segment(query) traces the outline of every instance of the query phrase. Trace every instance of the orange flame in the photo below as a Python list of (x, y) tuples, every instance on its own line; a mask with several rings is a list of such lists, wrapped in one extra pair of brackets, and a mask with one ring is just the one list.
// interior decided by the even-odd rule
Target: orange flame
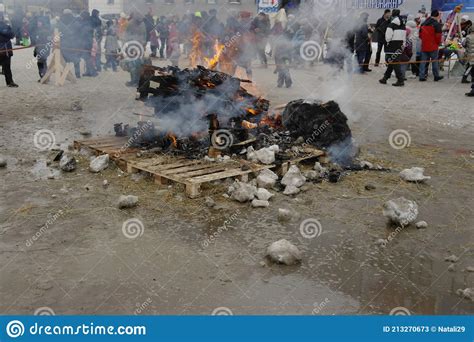
[(200, 62), (202, 58), (201, 44), (202, 40), (201, 33), (197, 30), (196, 30), (193, 35), (192, 42), (192, 48), (190, 54), (190, 59), (191, 67), (196, 67)]
[(255, 123), (250, 122), (245, 120), (243, 120), (242, 123), (242, 127), (248, 129), (254, 129), (258, 127), (259, 126)]
[(170, 132), (166, 135), (166, 138), (170, 140), (172, 145), (173, 145), (173, 147), (177, 148), (177, 140), (175, 136)]
[(213, 70), (217, 65), (225, 48), (225, 45), (221, 44), (218, 43), (218, 40), (215, 41), (214, 49), (215, 53), (213, 57), (211, 58), (204, 58), (205, 61), (207, 65), (207, 68)]
[(245, 109), (247, 110), (247, 112), (253, 115), (257, 115), (258, 114), (257, 110), (250, 108)]
[(283, 127), (282, 120), (282, 116), (278, 113), (273, 116), (267, 115), (264, 117), (262, 119), (259, 123), (259, 126), (268, 126), (274, 128), (279, 128)]

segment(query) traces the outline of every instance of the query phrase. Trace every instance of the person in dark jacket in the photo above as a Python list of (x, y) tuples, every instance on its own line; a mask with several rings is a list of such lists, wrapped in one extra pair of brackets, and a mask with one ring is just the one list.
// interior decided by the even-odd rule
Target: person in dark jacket
[(152, 10), (150, 9), (148, 13), (144, 16), (144, 22), (146, 29), (146, 41), (147, 43), (151, 41), (151, 39), (150, 35), (152, 31), (155, 27), (155, 21), (153, 17)]
[(428, 71), (426, 65), (427, 61), (431, 61), (433, 72), (435, 82), (442, 80), (444, 77), (439, 75), (439, 61), (438, 63), (439, 46), (442, 40), (442, 25), (440, 24), (441, 16), (440, 12), (437, 10), (433, 10), (430, 17), (421, 25), (419, 34), (421, 41), (421, 56), (420, 73), (419, 77), (420, 81), (426, 81)]
[(81, 29), (80, 32), (80, 49), (82, 50), (81, 57), (85, 61), (86, 69), (84, 76), (91, 77), (96, 77), (97, 73), (95, 65), (95, 60), (92, 56), (92, 52), (94, 41), (94, 29), (91, 16), (88, 11), (83, 11), (80, 16)]
[(361, 13), (359, 25), (355, 34), (355, 50), (357, 59), (359, 66), (359, 72), (364, 73), (367, 71), (371, 71), (368, 67), (368, 63), (371, 59), (366, 57), (371, 55), (371, 45), (369, 35), (368, 20), (369, 14), (364, 12), (365, 13)]
[(263, 66), (267, 68), (267, 59), (265, 51), (266, 46), (268, 41), (268, 37), (270, 32), (270, 21), (268, 17), (264, 12), (260, 12), (255, 19), (251, 23), (250, 29), (255, 35), (256, 46), (257, 54)]
[(387, 81), (391, 76), (394, 70), (395, 71), (397, 82), (391, 85), (399, 87), (404, 86), (404, 76), (402, 71), (400, 62), (406, 41), (407, 32), (405, 23), (400, 16), (400, 10), (394, 9), (392, 12), (392, 19), (387, 29), (385, 38), (387, 42), (386, 59), (388, 66), (383, 78), (379, 82), (383, 84), (387, 84)]
[(203, 26), (204, 38), (204, 42), (203, 46), (204, 50), (204, 57), (212, 57), (215, 53), (214, 48), (216, 40), (220, 38), (223, 33), (221, 24), (217, 17), (217, 10), (212, 8), (209, 12), (209, 15)]
[(11, 40), (15, 37), (13, 30), (11, 26), (7, 24), (2, 13), (0, 13), (0, 64), (2, 67), (3, 73), (5, 76), (6, 83), (8, 87), (15, 88), (19, 86), (13, 81), (13, 79), (11, 68), (11, 59), (13, 55)]
[(92, 27), (94, 30), (94, 38), (96, 39), (97, 45), (97, 50), (95, 60), (91, 61), (94, 65), (96, 72), (100, 72), (102, 69), (101, 56), (102, 58), (102, 51), (101, 46), (102, 48), (103, 28), (102, 19), (100, 18), (100, 14), (99, 10), (95, 9), (93, 9), (91, 15), (91, 23)]
[(75, 74), (77, 78), (81, 78), (80, 69), (80, 61), (81, 51), (77, 51), (81, 48), (80, 46), (80, 38), (79, 34), (82, 28), (81, 24), (77, 18), (76, 19), (70, 9), (65, 9), (62, 15), (58, 24), (58, 28), (60, 33), (61, 41), (61, 52), (67, 64), (68, 63), (74, 63)]
[(377, 21), (375, 28), (375, 33), (377, 37), (378, 46), (377, 49), (376, 55), (375, 66), (379, 66), (380, 61), (381, 57), (382, 48), (384, 48), (384, 52), (385, 51), (387, 47), (387, 43), (385, 37), (386, 31), (390, 22), (391, 14), (391, 10), (388, 9), (384, 11), (384, 15)]
[(41, 80), (47, 71), (47, 60), (51, 50), (52, 44), (52, 34), (50, 26), (45, 21), (38, 19), (36, 22), (36, 28), (32, 32), (31, 39), (31, 43), (35, 46), (33, 54), (37, 61), (38, 70), (39, 74)]

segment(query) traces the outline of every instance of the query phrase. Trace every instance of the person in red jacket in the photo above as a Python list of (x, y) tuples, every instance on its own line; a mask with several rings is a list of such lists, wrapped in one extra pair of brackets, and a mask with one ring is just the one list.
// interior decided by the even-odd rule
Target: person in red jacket
[(442, 37), (442, 27), (440, 23), (441, 15), (438, 10), (433, 10), (430, 17), (422, 24), (420, 29), (421, 49), (421, 55), (420, 76), (420, 81), (426, 81), (428, 72), (427, 63), (431, 61), (434, 78), (435, 82), (442, 80), (444, 77), (439, 75), (439, 69), (438, 52)]

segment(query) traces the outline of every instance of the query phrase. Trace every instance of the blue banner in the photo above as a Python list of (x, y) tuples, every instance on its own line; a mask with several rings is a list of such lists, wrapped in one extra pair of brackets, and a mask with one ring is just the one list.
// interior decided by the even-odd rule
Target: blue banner
[(347, 8), (356, 9), (392, 9), (399, 8), (403, 4), (405, 0), (347, 0)]
[(435, 342), (439, 341), (452, 342), (472, 342), (474, 338), (473, 316), (0, 316), (0, 341), (146, 341), (201, 341), (210, 342), (217, 341), (262, 342), (266, 341), (277, 342), (320, 341), (336, 342), (362, 341), (367, 342), (374, 341)]
[(260, 13), (260, 12), (269, 13), (277, 13), (279, 9), (279, 0), (258, 0), (258, 8), (257, 12)]
[(457, 6), (462, 4), (464, 5), (463, 12), (474, 12), (474, 0), (432, 0), (432, 9), (437, 9), (444, 12), (447, 11), (451, 11)]

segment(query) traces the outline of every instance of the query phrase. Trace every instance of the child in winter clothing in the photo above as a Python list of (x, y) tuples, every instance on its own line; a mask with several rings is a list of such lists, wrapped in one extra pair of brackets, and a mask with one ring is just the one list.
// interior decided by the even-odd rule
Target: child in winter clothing
[(289, 68), (289, 65), (291, 61), (291, 56), (292, 46), (289, 33), (286, 31), (276, 37), (274, 43), (274, 55), (276, 67), (275, 71), (278, 75), (277, 83), (277, 87), (282, 88), (284, 85), (288, 88), (290, 88), (292, 84), (292, 80)]
[(34, 52), (33, 54), (37, 61), (38, 70), (39, 72), (40, 80), (44, 77), (47, 71), (47, 60), (50, 54), (51, 48), (53, 44), (51, 43), (52, 39), (52, 33), (50, 27), (47, 27), (43, 21), (38, 20), (36, 29), (33, 30), (31, 38), (33, 46), (35, 44)]
[(117, 31), (112, 21), (109, 20), (107, 23), (106, 38), (105, 42), (106, 62), (104, 69), (107, 70), (110, 66), (114, 72), (117, 71), (118, 59), (118, 53), (120, 48), (118, 42)]

